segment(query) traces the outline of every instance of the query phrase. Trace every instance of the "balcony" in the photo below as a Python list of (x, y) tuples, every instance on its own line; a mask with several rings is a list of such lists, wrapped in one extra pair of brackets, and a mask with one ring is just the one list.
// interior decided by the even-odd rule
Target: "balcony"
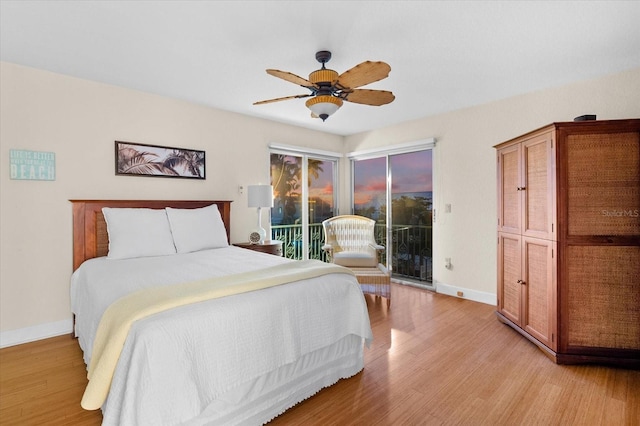
[[(402, 225), (392, 225), (391, 230), (392, 241), (391, 252), (393, 277), (431, 283), (432, 279), (432, 226)], [(282, 241), (284, 256), (291, 259), (302, 260), (302, 225), (278, 225), (271, 227), (272, 239)], [(321, 222), (309, 226), (310, 233), (309, 258), (327, 261), (326, 253), (322, 249), (324, 242), (324, 235)], [(389, 249), (384, 225), (376, 225), (376, 241)], [(380, 263), (387, 264), (384, 252), (381, 256)]]

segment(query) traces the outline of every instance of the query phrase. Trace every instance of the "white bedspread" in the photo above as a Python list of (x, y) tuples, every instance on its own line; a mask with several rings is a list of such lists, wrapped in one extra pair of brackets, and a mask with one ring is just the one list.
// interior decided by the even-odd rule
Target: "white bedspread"
[[(105, 424), (178, 424), (191, 421), (220, 396), (284, 365), (291, 364), (303, 356), (331, 345), (350, 335), (369, 341), (372, 337), (364, 298), (355, 277), (345, 274), (332, 274), (328, 276), (198, 303), (169, 310), (136, 322), (132, 328), (120, 358), (109, 396), (103, 410)], [(90, 360), (92, 341), (102, 314), (109, 304), (126, 294), (146, 287), (170, 284), (258, 269), (290, 260), (234, 247), (186, 254), (125, 260), (94, 259), (84, 263), (73, 275), (71, 290), (72, 308), (76, 316), (76, 330), (87, 364)]]

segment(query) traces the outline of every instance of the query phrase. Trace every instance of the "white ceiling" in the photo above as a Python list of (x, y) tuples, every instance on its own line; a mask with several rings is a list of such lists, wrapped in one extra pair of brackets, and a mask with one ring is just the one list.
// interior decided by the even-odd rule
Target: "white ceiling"
[[(640, 67), (640, 1), (584, 1), (580, 2), (520, 1), (493, 2), (485, 1), (445, 2), (421, 1), (0, 1), (0, 60), (190, 101), (217, 108), (342, 135), (347, 135), (525, 93)], [(309, 93), (306, 89), (266, 74), (266, 67), (288, 71), (305, 78), (319, 66), (314, 52), (328, 49), (334, 54), (327, 67), (340, 73), (365, 60), (383, 60), (393, 68), (388, 78), (363, 88), (391, 90), (397, 97), (393, 103), (378, 107), (347, 103), (325, 122), (311, 118), (302, 98), (254, 107), (253, 101)]]

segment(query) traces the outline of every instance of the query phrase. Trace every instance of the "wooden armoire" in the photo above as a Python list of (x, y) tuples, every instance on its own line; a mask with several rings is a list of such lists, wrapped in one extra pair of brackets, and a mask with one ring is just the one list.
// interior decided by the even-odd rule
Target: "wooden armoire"
[(552, 124), (497, 145), (498, 193), (498, 318), (530, 340), (558, 364), (600, 363), (640, 368), (640, 119), (562, 122)]

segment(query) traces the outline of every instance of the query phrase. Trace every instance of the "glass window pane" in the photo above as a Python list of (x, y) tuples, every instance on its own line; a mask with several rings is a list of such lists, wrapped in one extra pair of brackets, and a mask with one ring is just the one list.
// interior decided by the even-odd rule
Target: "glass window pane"
[(274, 188), (274, 206), (271, 213), (272, 233), (272, 238), (283, 241), (284, 256), (293, 259), (302, 259), (301, 197), (302, 163), (302, 157), (272, 153), (270, 157), (271, 177), (271, 183)]
[(384, 224), (386, 220), (386, 157), (381, 157), (372, 159), (354, 161), (354, 214), (372, 218)]
[[(386, 184), (387, 180), (386, 157), (381, 157), (372, 159), (353, 161), (353, 167), (354, 189), (353, 187), (354, 214), (376, 219), (375, 238), (377, 243), (386, 246)], [(386, 254), (382, 253), (379, 262), (386, 265)]]
[(301, 176), (302, 158), (287, 155), (275, 154), (271, 154), (271, 183), (274, 188), (274, 205), (272, 213), (272, 223), (277, 224), (289, 224), (300, 223), (301, 215)]
[(309, 259), (318, 259), (326, 261), (326, 254), (322, 249), (324, 237), (322, 227), (322, 221), (331, 217), (334, 215), (334, 174), (335, 161), (331, 161), (308, 158), (308, 176), (309, 186), (308, 191)]
[(392, 254), (394, 274), (420, 281), (432, 281), (432, 150), (414, 152), (390, 156), (389, 161), (392, 174), (391, 194), (392, 202)]

